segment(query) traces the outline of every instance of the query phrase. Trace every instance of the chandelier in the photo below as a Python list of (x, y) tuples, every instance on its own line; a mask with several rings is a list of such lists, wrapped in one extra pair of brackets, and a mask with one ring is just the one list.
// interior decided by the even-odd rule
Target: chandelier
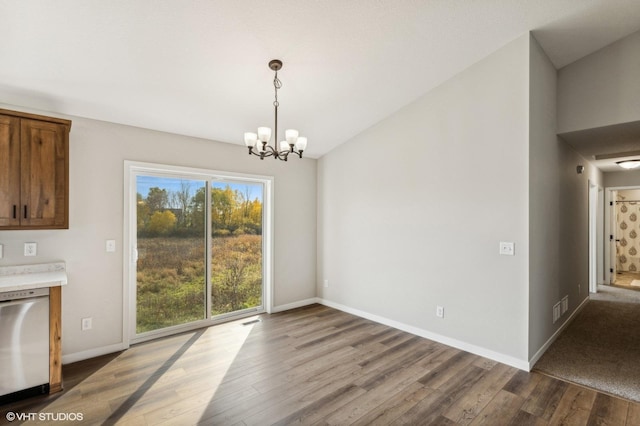
[(289, 154), (296, 154), (301, 158), (307, 144), (307, 138), (300, 136), (298, 131), (293, 129), (287, 129), (285, 132), (285, 140), (280, 141), (279, 147), (277, 143), (278, 137), (278, 109), (279, 105), (278, 98), (278, 90), (282, 87), (282, 83), (278, 78), (278, 72), (282, 67), (282, 61), (275, 59), (269, 62), (268, 67), (275, 72), (273, 83), (275, 91), (275, 99), (273, 103), (274, 107), (275, 120), (274, 133), (275, 147), (269, 145), (272, 134), (272, 129), (268, 127), (259, 127), (257, 133), (248, 132), (244, 133), (244, 140), (250, 154), (259, 156), (262, 161), (266, 157), (272, 156), (286, 162)]

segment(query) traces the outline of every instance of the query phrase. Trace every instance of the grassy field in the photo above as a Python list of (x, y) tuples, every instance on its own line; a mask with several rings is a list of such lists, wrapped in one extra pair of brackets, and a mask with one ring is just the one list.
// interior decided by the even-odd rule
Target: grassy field
[[(137, 291), (137, 333), (185, 323), (205, 318), (206, 301), (205, 296), (205, 243), (202, 238), (157, 237), (157, 238), (138, 238)], [(262, 239), (260, 235), (241, 235), (235, 236), (213, 238), (211, 278), (212, 282), (212, 316), (261, 305), (262, 301)]]

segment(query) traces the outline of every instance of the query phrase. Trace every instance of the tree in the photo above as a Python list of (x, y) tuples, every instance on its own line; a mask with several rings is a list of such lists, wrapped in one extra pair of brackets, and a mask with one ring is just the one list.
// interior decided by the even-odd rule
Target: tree
[(159, 235), (163, 235), (167, 234), (174, 229), (176, 222), (176, 217), (170, 210), (166, 210), (161, 212), (157, 211), (152, 214), (147, 228), (151, 234)]
[(212, 188), (211, 195), (212, 201), (211, 210), (213, 231), (222, 230), (226, 230), (231, 232), (239, 226), (233, 226), (232, 217), (233, 219), (233, 214), (237, 207), (236, 194), (228, 184), (225, 189), (217, 188)]
[(157, 187), (151, 187), (149, 190), (146, 201), (151, 213), (153, 213), (157, 211), (164, 210), (168, 207), (168, 194), (166, 189), (161, 189)]
[(185, 229), (190, 226), (189, 219), (190, 219), (189, 210), (191, 198), (191, 185), (189, 181), (185, 180), (180, 180), (180, 189), (177, 191), (171, 191), (169, 195), (172, 206), (180, 211), (177, 220), (177, 226), (180, 228)]
[(256, 233), (262, 235), (262, 204), (257, 198), (252, 202), (250, 204), (250, 208), (248, 218), (248, 226)]
[(136, 196), (137, 208), (137, 213), (136, 211), (137, 219), (137, 229), (141, 230), (145, 228), (149, 220), (150, 216), (150, 210), (148, 205), (139, 192)]
[(205, 222), (206, 188), (201, 186), (196, 192), (194, 196), (192, 197), (190, 206), (191, 216), (190, 223), (191, 221), (191, 228), (199, 232), (204, 232), (205, 226)]

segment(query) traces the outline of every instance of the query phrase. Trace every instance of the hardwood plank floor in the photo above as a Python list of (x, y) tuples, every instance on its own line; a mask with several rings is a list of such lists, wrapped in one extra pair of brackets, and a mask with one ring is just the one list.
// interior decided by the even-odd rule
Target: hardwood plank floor
[(68, 424), (177, 425), (201, 424), (206, 425), (421, 425), (638, 425), (640, 421), (640, 404), (613, 397), (535, 373), (529, 373), (379, 324), (319, 305), (272, 315), (261, 315), (256, 323), (245, 319), (134, 346), (127, 351), (63, 366), (65, 391), (51, 396), (36, 397), (0, 407), (0, 423), (7, 424), (7, 412), (32, 416), (36, 420), (23, 423), (43, 424), (31, 413), (79, 413), (83, 419)]

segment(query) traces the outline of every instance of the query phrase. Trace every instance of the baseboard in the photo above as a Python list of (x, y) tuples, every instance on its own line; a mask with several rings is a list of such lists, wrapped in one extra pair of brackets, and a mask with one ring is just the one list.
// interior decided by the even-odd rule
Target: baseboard
[(283, 305), (275, 306), (272, 308), (271, 312), (274, 313), (285, 311), (302, 307), (317, 303), (320, 303), (320, 299), (316, 297), (312, 298), (306, 299), (298, 301)]
[(128, 345), (122, 342), (117, 344), (106, 346), (96, 348), (84, 351), (63, 355), (62, 360), (62, 364), (68, 364), (104, 355), (128, 349)]
[(317, 303), (379, 323), (434, 341), (480, 356), (517, 368), (521, 370), (529, 371), (529, 364), (524, 360), (490, 350), (445, 336), (412, 326), (393, 320), (343, 305), (325, 299), (319, 298)]
[(590, 301), (589, 297), (587, 297), (572, 313), (567, 319), (559, 328), (545, 343), (536, 353), (529, 361), (529, 372), (535, 364), (542, 356), (551, 345), (557, 338), (561, 333), (573, 320), (577, 315), (586, 305)]
[[(128, 349), (129, 346), (124, 343), (119, 343), (117, 344), (111, 345), (74, 353), (63, 355), (62, 360), (63, 364), (68, 364), (116, 352)], [(287, 304), (273, 307), (272, 313), (280, 312), (305, 306), (320, 302), (317, 297), (307, 299)]]

